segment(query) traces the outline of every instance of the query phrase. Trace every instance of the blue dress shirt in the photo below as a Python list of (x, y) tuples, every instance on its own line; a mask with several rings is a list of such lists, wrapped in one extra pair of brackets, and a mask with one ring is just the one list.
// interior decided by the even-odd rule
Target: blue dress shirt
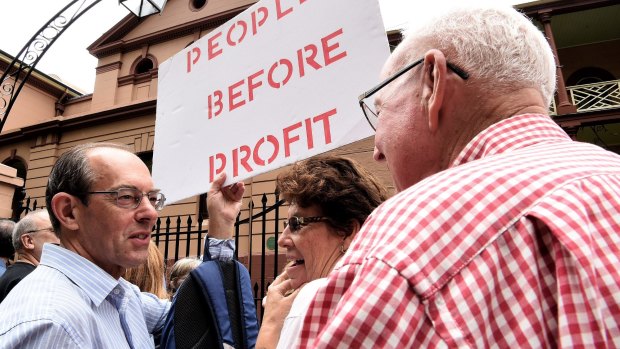
[(149, 335), (162, 327), (171, 303), (148, 293), (141, 293), (137, 287), (121, 278), (117, 280), (88, 260), (64, 248), (50, 244), (45, 244), (40, 265), (34, 271), (20, 282), (0, 305), (0, 348), (154, 348), (154, 343)]

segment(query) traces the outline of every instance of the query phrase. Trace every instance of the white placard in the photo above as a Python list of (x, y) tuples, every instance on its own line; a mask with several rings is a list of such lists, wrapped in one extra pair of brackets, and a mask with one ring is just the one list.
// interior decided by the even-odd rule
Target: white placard
[(377, 0), (262, 0), (161, 64), (158, 75), (158, 94), (153, 165), (154, 182), (165, 194), (169, 203), (208, 191), (213, 178), (223, 170), (228, 174), (227, 183), (234, 183), (370, 136), (372, 131), (359, 107), (357, 96), (377, 83), (381, 67), (389, 55), (389, 47)]

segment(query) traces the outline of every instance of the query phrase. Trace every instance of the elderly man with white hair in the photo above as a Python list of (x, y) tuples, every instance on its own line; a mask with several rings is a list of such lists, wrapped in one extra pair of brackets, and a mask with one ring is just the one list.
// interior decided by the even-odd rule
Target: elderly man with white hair
[(360, 102), (365, 115), (376, 129), (374, 159), (387, 164), (399, 193), (374, 211), (316, 296), (307, 313), (298, 346), (305, 348), (498, 348), (517, 347), (544, 348), (565, 347), (620, 348), (620, 156), (593, 145), (573, 141), (548, 115), (556, 80), (554, 58), (546, 39), (528, 19), (512, 8), (490, 5), (447, 10), (411, 29), (383, 67), (382, 83), (361, 96)]

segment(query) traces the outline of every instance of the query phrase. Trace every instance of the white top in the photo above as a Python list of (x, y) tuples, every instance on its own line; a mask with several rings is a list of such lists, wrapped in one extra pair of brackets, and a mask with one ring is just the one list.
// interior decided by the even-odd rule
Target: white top
[(327, 278), (321, 278), (312, 281), (304, 285), (297, 296), (292, 305), (289, 313), (286, 317), (281, 331), (277, 349), (287, 349), (295, 347), (295, 343), (299, 340), (304, 318), (312, 300), (313, 300), (318, 289), (327, 283)]

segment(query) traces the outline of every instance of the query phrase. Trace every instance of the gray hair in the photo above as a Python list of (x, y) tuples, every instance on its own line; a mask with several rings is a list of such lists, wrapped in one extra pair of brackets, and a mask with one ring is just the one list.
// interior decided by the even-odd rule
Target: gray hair
[(84, 205), (88, 204), (88, 192), (97, 178), (97, 174), (93, 171), (88, 159), (88, 152), (93, 149), (98, 148), (113, 148), (125, 150), (131, 152), (127, 146), (111, 143), (87, 143), (73, 147), (59, 157), (54, 166), (49, 176), (46, 191), (46, 204), (52, 225), (57, 235), (60, 236), (60, 224), (51, 207), (51, 202), (54, 195), (60, 192), (64, 192), (79, 198)]
[(533, 88), (540, 92), (548, 108), (551, 104), (556, 84), (556, 68), (553, 53), (545, 37), (529, 19), (516, 10), (508, 6), (492, 5), (454, 5), (460, 7), (453, 7), (422, 23), (419, 19), (411, 22), (416, 25), (408, 30), (402, 43), (394, 52), (395, 65), (402, 65), (412, 62), (429, 49), (437, 49), (443, 52), (447, 60), (469, 73), (472, 78), (470, 82), (478, 81), (482, 94), (502, 95), (521, 88)]
[(15, 251), (21, 251), (25, 248), (20, 238), (25, 234), (33, 231), (39, 229), (37, 225), (36, 218), (40, 217), (45, 218), (49, 218), (49, 215), (47, 211), (43, 209), (37, 209), (37, 210), (29, 212), (26, 216), (19, 221), (15, 226), (12, 233), (12, 241)]

